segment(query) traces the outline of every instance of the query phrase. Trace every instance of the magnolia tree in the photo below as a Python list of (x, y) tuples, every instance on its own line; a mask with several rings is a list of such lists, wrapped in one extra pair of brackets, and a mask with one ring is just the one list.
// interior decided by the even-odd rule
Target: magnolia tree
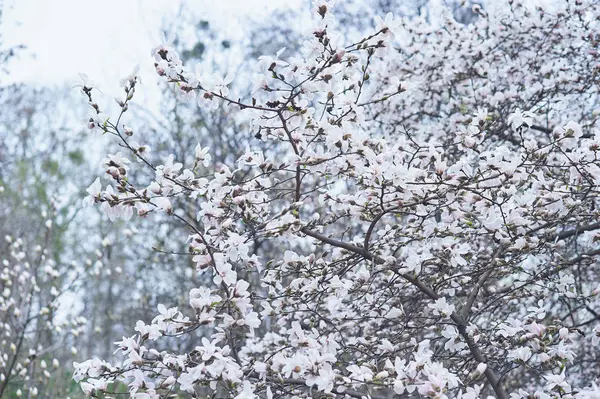
[(71, 245), (82, 231), (82, 217), (78, 214), (79, 208), (69, 203), (69, 193), (83, 191), (82, 182), (88, 181), (90, 175), (82, 165), (84, 159), (80, 138), (66, 138), (72, 113), (78, 107), (64, 108), (65, 104), (73, 105), (65, 91), (33, 88), (23, 84), (15, 84), (0, 90), (0, 107), (5, 111), (0, 114), (0, 371), (0, 397), (63, 398), (80, 389), (72, 383), (72, 362), (76, 342), (80, 340), (88, 324), (87, 320), (79, 317), (80, 302), (76, 297), (82, 282), (90, 278), (85, 259), (95, 248), (87, 242), (82, 245)]
[[(89, 188), (85, 203), (98, 204), (111, 219), (165, 214), (189, 228), (189, 253), (199, 273), (209, 276), (211, 283), (190, 290), (187, 310), (161, 304), (152, 322), (137, 321), (133, 334), (116, 343), (123, 361), (113, 364), (95, 358), (76, 365), (75, 377), (86, 394), (96, 397), (112, 396), (125, 382), (132, 398), (228, 396), (237, 398), (339, 396), (378, 398), (390, 396), (536, 398), (567, 397), (590, 398), (600, 397), (600, 318), (598, 188), (600, 181), (600, 138), (596, 130), (600, 57), (598, 53), (600, 8), (593, 0), (561, 2), (554, 10), (528, 9), (512, 0), (487, 11), (475, 6), (478, 21), (467, 26), (457, 23), (447, 11), (443, 26), (392, 17), (378, 18), (371, 34), (354, 41), (336, 33), (332, 2), (318, 1), (314, 4), (315, 23), (298, 54), (259, 57), (252, 97), (230, 93), (228, 77), (190, 71), (168, 42), (153, 50), (156, 71), (198, 106), (237, 109), (251, 121), (252, 131), (238, 132), (256, 139), (235, 164), (217, 164), (208, 175), (212, 152), (200, 142), (193, 151), (194, 161), (184, 165), (170, 155), (161, 165), (149, 161), (147, 145), (135, 141), (135, 132), (122, 124), (139, 82), (135, 73), (123, 81), (124, 97), (117, 99), (121, 112), (114, 118), (103, 114), (93, 98), (94, 88), (84, 83), (82, 89), (94, 111), (88, 127), (113, 136), (123, 150), (105, 158), (105, 181), (98, 178)], [(155, 174), (149, 182), (131, 180), (133, 166), (147, 168)], [(194, 342), (193, 351), (166, 351), (164, 341)], [(250, 244), (258, 239), (271, 242), (278, 252), (262, 253)], [(195, 221), (184, 210), (191, 202), (197, 208)]]
[[(1, 261), (3, 270), (0, 275), (3, 291), (0, 300), (0, 325), (3, 335), (0, 345), (3, 354), (0, 360), (0, 396), (9, 391), (11, 383), (26, 387), (35, 397), (39, 393), (36, 385), (46, 383), (51, 376), (50, 371), (59, 365), (58, 360), (50, 358), (50, 365), (43, 356), (37, 359), (40, 354), (44, 354), (46, 348), (35, 344), (36, 329), (43, 333), (48, 322), (51, 332), (54, 328), (51, 315), (57, 303), (55, 299), (61, 293), (52, 282), (57, 281), (58, 273), (52, 260), (47, 258), (46, 249), (40, 245), (30, 249), (26, 248), (22, 239), (16, 239), (7, 235), (5, 239), (8, 248), (2, 252), (9, 255)], [(41, 381), (30, 381), (35, 367), (42, 368), (44, 374)], [(49, 285), (49, 291), (40, 288)], [(20, 397), (23, 391), (15, 389)]]
[[(53, 215), (45, 223), (42, 240), (30, 242), (26, 239), (6, 235), (0, 248), (2, 252), (0, 279), (2, 290), (0, 298), (0, 327), (2, 331), (0, 342), (0, 396), (12, 394), (20, 398), (24, 393), (29, 397), (53, 397), (67, 393), (70, 389), (61, 385), (61, 373), (59, 357), (65, 354), (64, 347), (72, 337), (78, 335), (85, 327), (86, 319), (77, 317), (60, 317), (60, 306), (66, 293), (75, 285), (80, 275), (74, 271), (76, 265), (66, 265), (58, 263), (52, 254), (50, 245), (54, 235), (52, 229)], [(71, 350), (76, 353), (74, 346)]]

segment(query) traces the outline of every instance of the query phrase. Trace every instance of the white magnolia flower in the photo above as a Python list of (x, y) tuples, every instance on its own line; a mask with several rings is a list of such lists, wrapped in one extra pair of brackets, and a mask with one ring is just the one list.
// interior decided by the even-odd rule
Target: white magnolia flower
[(441, 315), (445, 317), (449, 316), (453, 313), (455, 309), (454, 305), (448, 303), (445, 297), (441, 297), (436, 300), (433, 304), (429, 304), (428, 307), (432, 309), (433, 309), (435, 315)]
[(533, 121), (535, 117), (533, 113), (526, 111), (523, 112), (518, 108), (509, 116), (508, 121), (509, 125), (515, 130), (520, 128), (523, 126), (530, 127), (533, 125)]

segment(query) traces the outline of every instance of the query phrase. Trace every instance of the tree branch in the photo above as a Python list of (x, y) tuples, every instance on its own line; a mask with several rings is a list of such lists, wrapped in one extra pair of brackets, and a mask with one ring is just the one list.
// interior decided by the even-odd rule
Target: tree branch
[[(385, 260), (378, 256), (371, 254), (364, 248), (338, 240), (330, 238), (320, 233), (311, 230), (305, 227), (301, 229), (302, 232), (327, 244), (350, 251), (362, 256), (367, 260), (371, 260), (379, 264), (385, 263)], [(487, 364), (487, 360), (475, 342), (468, 334), (466, 330), (467, 322), (456, 311), (450, 316), (456, 325), (460, 334), (466, 342), (475, 360), (481, 363)], [(432, 299), (436, 300), (440, 297), (433, 289), (422, 282), (416, 276), (412, 276), (406, 273), (399, 273), (399, 267), (392, 269), (398, 274), (416, 287), (422, 292)], [(488, 381), (492, 387), (498, 399), (508, 399), (508, 395), (500, 383), (499, 379), (493, 369), (488, 365), (484, 373)], [(499, 254), (498, 249), (497, 252), (494, 256)]]

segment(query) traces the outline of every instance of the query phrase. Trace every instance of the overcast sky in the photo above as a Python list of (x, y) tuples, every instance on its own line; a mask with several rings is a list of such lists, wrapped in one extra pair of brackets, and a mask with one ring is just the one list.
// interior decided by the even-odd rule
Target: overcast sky
[[(6, 45), (24, 44), (28, 50), (21, 53), (20, 59), (11, 65), (10, 81), (21, 81), (32, 83), (54, 84), (74, 81), (80, 72), (84, 72), (101, 84), (113, 83), (129, 72), (137, 64), (151, 69), (150, 50), (161, 42), (161, 27), (175, 20), (182, 0), (5, 0), (3, 22), (0, 29)], [(228, 35), (234, 38), (241, 33), (240, 19), (248, 16), (256, 18), (265, 15), (274, 8), (299, 6), (302, 0), (219, 0), (188, 0), (187, 4), (196, 14), (196, 18), (222, 23)], [(2, 82), (8, 82), (5, 77)]]
[[(16, 81), (37, 84), (55, 85), (76, 84), (79, 73), (87, 73), (102, 89), (117, 89), (119, 80), (130, 73), (134, 66), (139, 64), (141, 75), (149, 86), (157, 79), (150, 57), (150, 50), (161, 42), (162, 28), (176, 24), (182, 2), (195, 14), (181, 22), (181, 26), (189, 25), (190, 21), (208, 20), (219, 25), (219, 30), (233, 40), (240, 39), (245, 18), (260, 18), (277, 8), (306, 6), (311, 0), (0, 0), (4, 12), (0, 33), (5, 45), (23, 45), (27, 47), (10, 65), (10, 75), (0, 77), (0, 85)], [(530, 0), (531, 3), (550, 3), (554, 0)]]

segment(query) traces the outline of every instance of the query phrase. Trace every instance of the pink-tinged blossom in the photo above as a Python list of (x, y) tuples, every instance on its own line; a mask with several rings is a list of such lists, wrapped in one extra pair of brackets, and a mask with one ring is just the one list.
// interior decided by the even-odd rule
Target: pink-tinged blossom
[(437, 315), (441, 315), (445, 317), (449, 317), (454, 311), (455, 309), (454, 305), (448, 303), (445, 297), (441, 297), (443, 298), (439, 298), (433, 303), (428, 305), (429, 308), (433, 309), (434, 314)]
[(94, 182), (86, 189), (86, 191), (89, 195), (83, 199), (83, 202), (84, 206), (90, 206), (94, 204), (95, 202), (99, 201), (101, 197), (100, 195), (102, 191), (102, 186), (99, 178), (96, 178)]
[(528, 128), (532, 126), (534, 119), (534, 114), (528, 111), (521, 111), (518, 107), (509, 117), (507, 121), (513, 129), (517, 129), (523, 126), (527, 126)]
[(270, 56), (266, 55), (262, 55), (258, 57), (258, 67), (261, 69), (265, 69), (270, 70), (280, 66), (284, 67), (288, 65), (288, 63), (279, 59), (280, 56), (285, 52), (286, 48), (284, 47), (278, 50), (275, 57)]
[(592, 345), (597, 346), (600, 342), (600, 324), (597, 324), (594, 328), (592, 332), (592, 336), (591, 339)]
[(203, 148), (199, 143), (195, 148), (195, 157), (196, 163), (202, 163), (203, 167), (208, 167), (211, 161), (211, 156), (209, 153), (209, 148), (207, 147)]
[(365, 382), (371, 381), (373, 378), (373, 373), (368, 367), (355, 365), (347, 366), (347, 371), (350, 372), (350, 378), (358, 381)]
[(532, 350), (528, 347), (519, 347), (509, 352), (507, 358), (511, 360), (516, 361), (526, 362), (530, 359), (532, 355)]
[(385, 36), (394, 37), (399, 27), (401, 22), (398, 18), (394, 18), (393, 13), (389, 12), (385, 15), (385, 19), (382, 19), (379, 15), (375, 16), (375, 21), (376, 25), (375, 30), (377, 31), (381, 31)]
[(334, 380), (336, 376), (332, 367), (329, 363), (326, 363), (320, 367), (317, 375), (311, 375), (307, 376), (306, 381), (306, 385), (310, 387), (315, 385), (318, 390), (325, 393), (329, 393), (333, 390), (334, 384)]
[(551, 374), (544, 375), (544, 379), (546, 380), (546, 384), (545, 388), (548, 390), (560, 389), (562, 392), (567, 393), (571, 392), (571, 388), (569, 384), (566, 380), (566, 377), (563, 370), (562, 374), (557, 375)]
[(195, 288), (190, 291), (189, 296), (190, 297), (189, 302), (191, 307), (199, 311), (205, 308), (207, 308), (221, 301), (221, 297), (212, 294), (212, 290), (208, 288), (204, 287), (198, 287), (200, 288)]
[(142, 339), (146, 339), (155, 340), (163, 335), (158, 326), (154, 324), (147, 325), (142, 320), (138, 320), (136, 324), (135, 330), (139, 332)]
[(238, 395), (236, 395), (234, 399), (254, 399), (259, 398), (257, 397), (259, 396), (254, 393), (254, 389), (252, 385), (248, 380), (244, 380)]
[(164, 197), (158, 197), (153, 199), (153, 203), (156, 207), (156, 209), (163, 211), (167, 213), (172, 213), (173, 211), (173, 207), (170, 200), (168, 198)]

